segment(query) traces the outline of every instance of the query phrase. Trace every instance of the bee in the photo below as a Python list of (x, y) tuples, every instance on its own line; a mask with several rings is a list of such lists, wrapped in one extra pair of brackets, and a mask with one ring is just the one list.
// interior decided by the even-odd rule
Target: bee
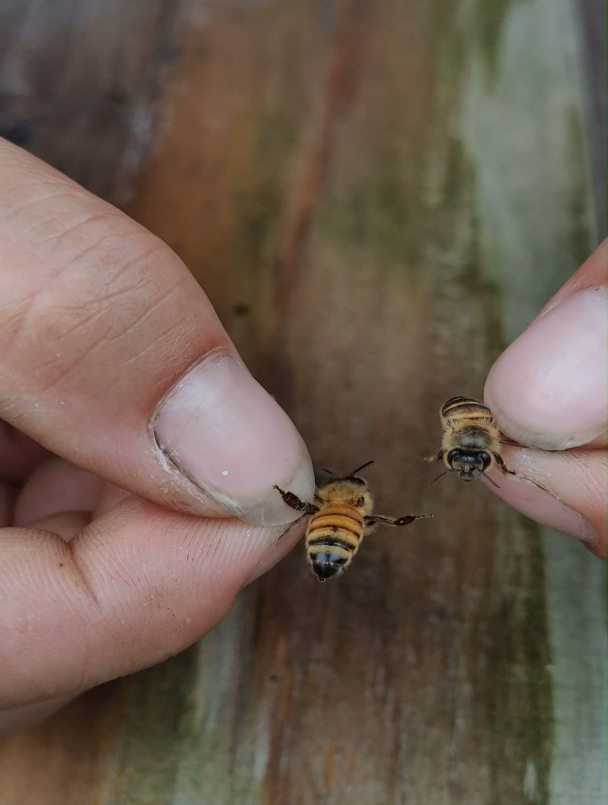
[[(438, 454), (429, 460), (442, 460), (447, 468), (436, 480), (450, 470), (456, 472), (460, 478), (468, 482), (474, 480), (496, 465), (505, 473), (516, 474), (507, 468), (499, 451), (502, 443), (516, 444), (502, 435), (490, 409), (479, 401), (462, 397), (454, 397), (445, 402), (439, 412), (443, 429), (443, 438), (441, 448)], [(498, 486), (489, 476), (488, 481)]]
[(356, 474), (374, 462), (369, 461), (346, 476), (334, 478), (318, 486), (312, 502), (303, 501), (293, 493), (274, 486), (289, 507), (310, 516), (305, 535), (305, 544), (308, 561), (316, 578), (322, 582), (333, 576), (340, 575), (352, 561), (364, 538), (374, 531), (377, 524), (381, 523), (393, 526), (405, 526), (421, 518), (432, 516), (427, 514), (411, 515), (395, 518), (372, 514), (374, 502), (366, 481)]

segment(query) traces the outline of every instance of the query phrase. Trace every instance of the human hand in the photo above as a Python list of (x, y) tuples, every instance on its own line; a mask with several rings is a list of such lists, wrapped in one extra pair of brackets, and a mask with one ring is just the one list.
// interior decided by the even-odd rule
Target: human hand
[(523, 478), (531, 479), (537, 486), (510, 475), (500, 474), (499, 489), (489, 486), (497, 495), (523, 513), (543, 524), (576, 537), (595, 554), (606, 559), (607, 497), (607, 344), (607, 244), (606, 240), (546, 305), (527, 329), (500, 356), (490, 371), (485, 388), (485, 401), (493, 412), (502, 431), (526, 448), (504, 447), (506, 466)]
[(241, 587), (290, 549), (297, 534), (276, 544), (286, 525), (298, 517), (272, 489), (276, 483), (308, 499), (315, 486), (307, 450), (289, 418), (247, 372), (210, 304), (186, 268), (170, 249), (126, 216), (19, 149), (0, 140), (0, 418), (0, 612), (0, 729), (40, 718), (87, 688), (162, 660), (191, 644), (223, 616)]

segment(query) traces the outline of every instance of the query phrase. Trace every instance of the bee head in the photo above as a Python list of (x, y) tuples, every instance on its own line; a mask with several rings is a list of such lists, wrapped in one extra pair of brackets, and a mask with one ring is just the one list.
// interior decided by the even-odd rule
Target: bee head
[(449, 451), (446, 457), (446, 461), (451, 470), (455, 471), (459, 477), (466, 481), (470, 481), (474, 480), (487, 470), (489, 469), (492, 463), (492, 458), (490, 454), (484, 451), (469, 451), (457, 449)]
[(351, 483), (367, 488), (367, 482), (359, 476), (351, 475), (338, 480), (345, 482)]

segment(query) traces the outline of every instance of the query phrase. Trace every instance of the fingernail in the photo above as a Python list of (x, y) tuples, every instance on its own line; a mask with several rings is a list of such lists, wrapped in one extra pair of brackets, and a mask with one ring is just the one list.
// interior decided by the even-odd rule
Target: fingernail
[(594, 439), (605, 435), (607, 418), (608, 357), (607, 340), (607, 295), (605, 286), (578, 292), (539, 318), (505, 350), (491, 369), (486, 383), (485, 398), (502, 429), (511, 437), (525, 444), (548, 450), (561, 450), (586, 444)]
[(192, 369), (160, 403), (153, 424), (156, 440), (164, 454), (189, 480), (232, 514), (246, 521), (260, 525), (283, 525), (301, 516), (287, 507), (273, 485), (288, 489), (303, 499), (311, 499), (314, 491), (314, 475), (306, 446), (292, 422), (280, 407), (241, 364), (224, 351), (215, 351)]

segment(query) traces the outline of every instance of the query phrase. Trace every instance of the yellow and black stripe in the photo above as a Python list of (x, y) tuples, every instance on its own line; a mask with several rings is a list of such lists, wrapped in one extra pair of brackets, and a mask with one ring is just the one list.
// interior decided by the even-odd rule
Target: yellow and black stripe
[(460, 422), (466, 422), (467, 425), (473, 425), (494, 422), (493, 414), (489, 408), (479, 401), (469, 398), (459, 396), (452, 398), (443, 404), (441, 411), (441, 416), (447, 426), (452, 427)]
[(364, 519), (360, 512), (353, 507), (336, 505), (322, 507), (322, 510), (312, 515), (307, 528), (305, 543), (308, 557), (313, 571), (319, 580), (323, 581), (341, 572), (350, 564), (360, 545), (364, 531)]

